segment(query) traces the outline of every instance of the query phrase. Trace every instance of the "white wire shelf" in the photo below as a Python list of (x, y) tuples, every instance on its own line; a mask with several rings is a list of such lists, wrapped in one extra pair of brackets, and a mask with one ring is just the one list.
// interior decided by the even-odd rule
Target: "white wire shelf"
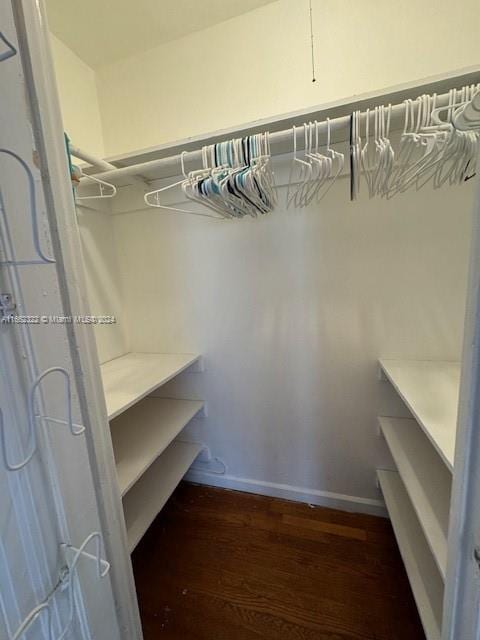
[(440, 459), (416, 421), (410, 419), (380, 417), (379, 423), (407, 492), (431, 550), (442, 578), (445, 579), (447, 560), (447, 544), (452, 475)]
[(175, 441), (171, 444), (148, 469), (125, 496), (123, 502), (129, 549), (131, 553), (165, 504), (195, 459), (203, 448), (202, 444)]
[(440, 640), (443, 603), (443, 581), (439, 573), (430, 549), (401, 479), (398, 473), (394, 471), (377, 471), (378, 477), (400, 550), (420, 616), (427, 640)]
[(119, 486), (122, 496), (129, 491), (155, 460), (168, 446), (186, 425), (205, 406), (202, 401), (175, 399), (152, 398), (146, 398), (140, 403), (112, 421), (111, 430)]
[(449, 470), (453, 471), (455, 447), (460, 377), (460, 364), (453, 362), (429, 361), (411, 361), (381, 360), (380, 365), (383, 372), (391, 383), (431, 442)]
[(199, 360), (200, 354), (177, 354), (135, 353), (131, 352), (100, 365), (109, 421), (113, 419), (148, 395)]

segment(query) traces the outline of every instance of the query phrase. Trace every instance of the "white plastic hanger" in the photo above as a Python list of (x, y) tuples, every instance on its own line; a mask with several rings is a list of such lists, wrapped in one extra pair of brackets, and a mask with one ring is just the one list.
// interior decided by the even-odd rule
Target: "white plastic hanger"
[(373, 188), (373, 195), (384, 197), (387, 191), (390, 178), (394, 164), (395, 154), (389, 138), (391, 119), (392, 105), (390, 104), (385, 108), (383, 105), (378, 108), (378, 128), (376, 144), (379, 158), (378, 165), (374, 173), (372, 186)]
[(351, 144), (350, 148), (351, 158), (351, 199), (356, 200), (360, 192), (360, 181), (361, 159), (361, 146), (360, 123), (360, 118), (361, 114), (359, 110), (353, 112), (351, 120)]
[[(325, 155), (320, 153), (319, 148), (319, 124), (316, 120), (313, 124), (309, 122), (309, 146), (308, 157), (312, 165), (312, 173), (309, 180), (303, 187), (300, 201), (300, 205), (304, 207), (309, 205), (313, 200), (318, 192), (331, 175), (333, 161), (331, 155)], [(313, 129), (315, 132), (315, 143), (313, 146)]]
[(180, 213), (220, 219), (220, 216), (199, 212), (161, 204), (160, 199), (160, 195), (164, 192), (180, 186), (182, 189), (183, 193), (189, 197), (185, 190), (186, 186), (191, 184), (194, 179), (195, 172), (192, 172), (188, 177), (185, 171), (185, 166), (184, 159), (187, 152), (183, 151), (180, 155), (181, 170), (183, 176), (182, 180), (176, 182), (155, 190), (149, 192), (144, 195), (144, 202), (151, 207), (163, 209)]
[[(289, 178), (287, 192), (286, 204), (287, 210), (293, 204), (298, 205), (298, 195), (302, 188), (307, 177), (311, 172), (311, 166), (309, 162), (301, 158), (297, 157), (297, 128), (294, 124), (292, 128), (293, 138), (293, 158), (290, 167)], [(304, 125), (304, 133), (305, 129), (306, 125)], [(293, 188), (295, 184), (297, 188)]]
[(81, 179), (85, 179), (98, 185), (99, 185), (99, 193), (94, 195), (86, 196), (81, 196), (76, 193), (74, 198), (78, 201), (97, 199), (105, 199), (114, 197), (117, 193), (117, 189), (114, 185), (96, 177), (89, 175), (84, 173), (81, 168), (77, 167), (79, 170)]
[[(329, 118), (326, 119), (327, 131), (327, 143), (326, 156), (330, 158), (331, 162), (328, 166), (329, 171), (328, 175), (323, 182), (318, 184), (316, 194), (318, 204), (321, 201), (332, 187), (335, 182), (342, 172), (344, 167), (345, 159), (344, 154), (336, 151), (331, 146), (331, 123)], [(322, 191), (322, 188), (328, 180), (329, 182), (327, 188)]]

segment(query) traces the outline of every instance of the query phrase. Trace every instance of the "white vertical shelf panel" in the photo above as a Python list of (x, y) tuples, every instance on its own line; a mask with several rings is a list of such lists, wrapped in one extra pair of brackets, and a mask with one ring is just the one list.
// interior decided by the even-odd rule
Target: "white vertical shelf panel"
[(113, 420), (110, 425), (119, 485), (122, 496), (127, 492), (157, 458), (168, 446), (192, 418), (201, 410), (204, 405), (203, 401), (175, 399), (146, 398), (141, 402)]
[(446, 575), (448, 527), (452, 476), (425, 435), (415, 421), (410, 419), (380, 417), (379, 422), (391, 453), (436, 562), (443, 580)]
[(440, 640), (443, 603), (443, 582), (419, 522), (400, 477), (396, 471), (377, 471), (378, 477), (395, 533), (398, 544), (412, 589), (427, 640)]
[(123, 356), (116, 358), (101, 365), (101, 372), (109, 420), (113, 419), (158, 388), (193, 364), (201, 357), (197, 354), (168, 354), (146, 353), (129, 353)]
[(380, 360), (380, 365), (385, 375), (394, 387), (434, 446), (449, 470), (453, 471), (460, 378), (460, 364), (452, 362)]
[(123, 502), (129, 549), (132, 552), (156, 516), (161, 510), (191, 465), (202, 449), (202, 444), (182, 442), (175, 441), (171, 444), (158, 458), (127, 493), (124, 498)]

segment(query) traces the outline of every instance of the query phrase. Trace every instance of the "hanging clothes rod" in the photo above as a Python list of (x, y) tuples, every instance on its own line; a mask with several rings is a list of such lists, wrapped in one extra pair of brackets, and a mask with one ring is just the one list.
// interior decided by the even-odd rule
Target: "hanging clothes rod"
[(95, 168), (104, 171), (108, 171), (116, 168), (114, 165), (102, 159), (98, 158), (94, 155), (70, 143), (69, 148), (71, 155), (78, 159), (82, 160), (86, 162)]
[[(95, 174), (95, 177), (108, 180), (130, 176), (135, 176), (140, 173), (161, 170), (163, 178), (180, 175), (181, 161), (182, 154), (176, 154), (171, 156), (110, 170)], [(293, 147), (293, 137), (294, 127), (287, 129), (270, 133), (269, 138), (271, 155), (280, 155), (291, 152)], [(330, 119), (330, 123), (333, 145), (342, 142), (348, 142), (350, 138), (350, 131), (351, 115)], [(405, 102), (392, 106), (391, 116), (392, 122), (391, 131), (402, 129), (405, 116)], [(202, 160), (202, 151), (200, 149), (193, 151), (184, 152), (184, 163), (188, 170), (199, 167)], [(450, 94), (446, 92), (436, 96), (436, 107), (444, 107), (449, 105)], [(327, 120), (319, 122), (319, 135), (326, 136), (327, 130)], [(303, 150), (303, 136), (298, 134), (298, 129), (304, 123), (296, 125), (298, 141), (297, 150)], [(366, 117), (365, 110), (360, 116), (360, 125), (364, 128)], [(308, 114), (304, 114), (304, 119), (308, 121)]]
[[(77, 146), (70, 143), (69, 148), (71, 155), (78, 159), (82, 160), (86, 162), (96, 169), (100, 170), (103, 172), (107, 172), (118, 169), (114, 165), (82, 149)], [(140, 176), (132, 176), (132, 181), (144, 187), (148, 185), (147, 181)]]

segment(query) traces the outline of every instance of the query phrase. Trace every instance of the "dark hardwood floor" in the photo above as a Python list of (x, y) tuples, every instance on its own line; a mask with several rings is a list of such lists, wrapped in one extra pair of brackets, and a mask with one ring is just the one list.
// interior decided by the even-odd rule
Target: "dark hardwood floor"
[(347, 513), (276, 499), (182, 483), (132, 555), (145, 639), (204, 640), (424, 640), (424, 636), (390, 523), (385, 519)]

